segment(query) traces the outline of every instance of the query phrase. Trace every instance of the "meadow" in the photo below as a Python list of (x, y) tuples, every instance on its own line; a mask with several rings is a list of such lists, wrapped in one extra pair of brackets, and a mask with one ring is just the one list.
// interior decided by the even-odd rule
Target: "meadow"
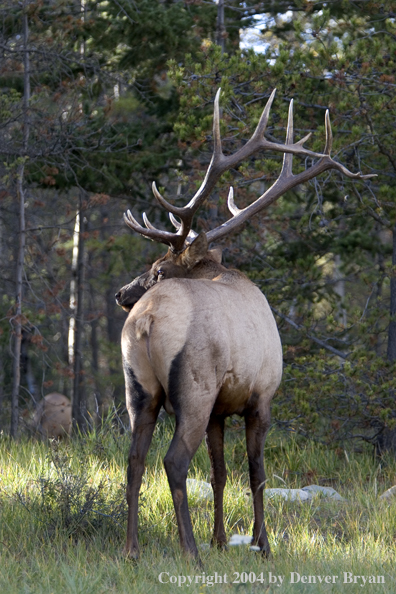
[[(126, 529), (125, 481), (129, 436), (112, 426), (111, 420), (87, 435), (58, 443), (24, 438), (14, 442), (4, 435), (0, 435), (0, 591), (5, 594), (28, 593), (71, 593), (75, 594), (126, 593), (212, 592), (352, 593), (357, 592), (394, 593), (396, 589), (395, 555), (396, 551), (396, 502), (378, 499), (380, 494), (396, 483), (396, 461), (391, 458), (376, 459), (370, 450), (332, 449), (272, 430), (267, 440), (265, 451), (267, 487), (299, 488), (311, 484), (334, 487), (346, 501), (334, 501), (319, 496), (306, 503), (269, 499), (266, 504), (266, 523), (273, 556), (267, 561), (244, 544), (221, 551), (209, 547), (213, 518), (213, 503), (192, 495), (189, 499), (193, 524), (202, 562), (201, 566), (181, 556), (173, 506), (162, 462), (172, 435), (173, 419), (166, 419), (157, 425), (148, 458), (140, 496), (140, 534), (141, 558), (137, 563), (123, 558), (122, 551)], [(250, 534), (252, 513), (243, 423), (230, 418), (226, 435), (226, 455), (228, 479), (225, 495), (226, 534)], [(209, 482), (209, 460), (203, 443), (192, 461), (188, 477)]]

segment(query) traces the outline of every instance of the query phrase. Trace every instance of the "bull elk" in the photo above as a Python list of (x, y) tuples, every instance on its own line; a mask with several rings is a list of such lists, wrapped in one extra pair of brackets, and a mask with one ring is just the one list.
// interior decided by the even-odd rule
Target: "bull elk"
[[(331, 158), (332, 135), (328, 111), (325, 116), (326, 140), (324, 153), (312, 152), (302, 146), (310, 135), (295, 143), (293, 139), (293, 113), (290, 105), (285, 144), (268, 141), (264, 135), (275, 91), (271, 94), (253, 136), (234, 154), (225, 157), (222, 150), (219, 122), (219, 89), (214, 102), (213, 155), (204, 180), (195, 195), (185, 207), (174, 206), (164, 199), (153, 182), (153, 193), (159, 204), (167, 210), (176, 233), (156, 229), (143, 213), (144, 228), (129, 211), (123, 216), (127, 225), (143, 236), (168, 245), (168, 252), (154, 263), (149, 270), (116, 293), (116, 302), (130, 312), (123, 328), (121, 341), (126, 388), (126, 402), (132, 429), (127, 488), (128, 521), (125, 553), (132, 558), (138, 558), (138, 500), (146, 456), (161, 405), (176, 417), (176, 428), (164, 462), (176, 514), (181, 547), (188, 554), (198, 557), (187, 501), (186, 480), (189, 464), (205, 434), (211, 465), (211, 482), (214, 494), (214, 529), (212, 543), (221, 547), (227, 544), (223, 516), (223, 495), (226, 479), (223, 445), (225, 417), (236, 414), (245, 418), (247, 454), (254, 511), (253, 542), (266, 556), (271, 552), (264, 523), (263, 492), (265, 481), (263, 458), (264, 441), (270, 424), (270, 403), (281, 380), (282, 372), (282, 347), (275, 320), (265, 297), (259, 289), (239, 271), (225, 268), (221, 263), (220, 249), (209, 249), (208, 245), (241, 227), (245, 221), (268, 206), (287, 191), (329, 169), (336, 169), (352, 179), (364, 179), (372, 176), (351, 172)], [(259, 151), (267, 149), (284, 153), (281, 174), (273, 185), (253, 203), (241, 210), (235, 206), (232, 187), (228, 196), (228, 207), (233, 217), (216, 228), (199, 234), (191, 230), (193, 217), (224, 172)], [(292, 172), (293, 154), (318, 160), (296, 176)]]

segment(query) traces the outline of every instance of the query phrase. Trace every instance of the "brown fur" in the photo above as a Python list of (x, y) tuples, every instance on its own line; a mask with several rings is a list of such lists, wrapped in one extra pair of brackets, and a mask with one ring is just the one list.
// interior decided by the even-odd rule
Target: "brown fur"
[(33, 420), (34, 429), (43, 435), (48, 438), (62, 438), (70, 435), (72, 428), (72, 409), (70, 400), (65, 396), (56, 392), (47, 395), (38, 405)]
[(132, 428), (132, 440), (129, 458), (127, 498), (129, 511), (126, 550), (129, 556), (136, 558), (139, 552), (137, 534), (138, 499), (146, 455), (161, 405), (176, 416), (176, 430), (164, 461), (176, 512), (181, 545), (184, 551), (198, 557), (188, 509), (186, 480), (189, 464), (206, 432), (208, 449), (212, 467), (211, 480), (214, 492), (215, 522), (212, 542), (220, 547), (226, 544), (223, 516), (223, 493), (226, 477), (223, 449), (224, 420), (228, 415), (237, 414), (245, 418), (248, 459), (255, 517), (253, 531), (254, 543), (267, 555), (270, 549), (263, 520), (263, 489), (265, 481), (263, 462), (264, 439), (270, 423), (270, 402), (279, 384), (282, 373), (282, 349), (276, 325), (265, 297), (257, 287), (238, 271), (228, 270), (220, 264), (219, 252), (208, 252), (206, 238), (202, 233), (181, 255), (169, 254), (155, 262), (149, 271), (122, 289), (117, 295), (117, 303), (131, 308), (122, 333), (122, 348), (126, 385), (126, 400)]

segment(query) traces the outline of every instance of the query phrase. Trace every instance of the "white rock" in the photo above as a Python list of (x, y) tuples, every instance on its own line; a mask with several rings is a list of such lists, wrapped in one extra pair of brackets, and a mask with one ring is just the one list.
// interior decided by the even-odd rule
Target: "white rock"
[(264, 495), (268, 498), (272, 499), (278, 497), (282, 498), (288, 501), (306, 501), (312, 499), (311, 494), (301, 489), (272, 488), (264, 489)]
[(211, 485), (207, 482), (195, 479), (186, 479), (187, 492), (188, 496), (193, 496), (199, 499), (206, 501), (213, 501), (213, 491)]
[(390, 488), (381, 495), (380, 494), (379, 499), (385, 499), (389, 500), (394, 498), (396, 495), (396, 485)]
[(336, 500), (341, 501), (347, 501), (336, 491), (330, 487), (324, 487), (316, 485), (310, 485), (302, 488), (303, 491), (309, 493), (312, 499), (316, 495), (323, 494), (323, 496)]
[(252, 536), (239, 534), (235, 534), (233, 535), (232, 535), (229, 541), (229, 546), (237, 546), (250, 544), (252, 541)]

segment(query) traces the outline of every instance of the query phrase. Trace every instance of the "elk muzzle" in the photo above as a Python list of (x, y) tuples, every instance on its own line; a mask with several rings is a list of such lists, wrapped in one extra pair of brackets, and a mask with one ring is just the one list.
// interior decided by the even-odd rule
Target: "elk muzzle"
[(129, 312), (137, 301), (138, 301), (147, 290), (143, 287), (136, 284), (135, 286), (133, 282), (121, 288), (119, 292), (115, 294), (116, 303), (120, 306), (126, 311)]
[(135, 304), (152, 285), (155, 284), (155, 280), (150, 270), (136, 278), (130, 283), (121, 288), (115, 295), (116, 303), (128, 312), (132, 309)]

